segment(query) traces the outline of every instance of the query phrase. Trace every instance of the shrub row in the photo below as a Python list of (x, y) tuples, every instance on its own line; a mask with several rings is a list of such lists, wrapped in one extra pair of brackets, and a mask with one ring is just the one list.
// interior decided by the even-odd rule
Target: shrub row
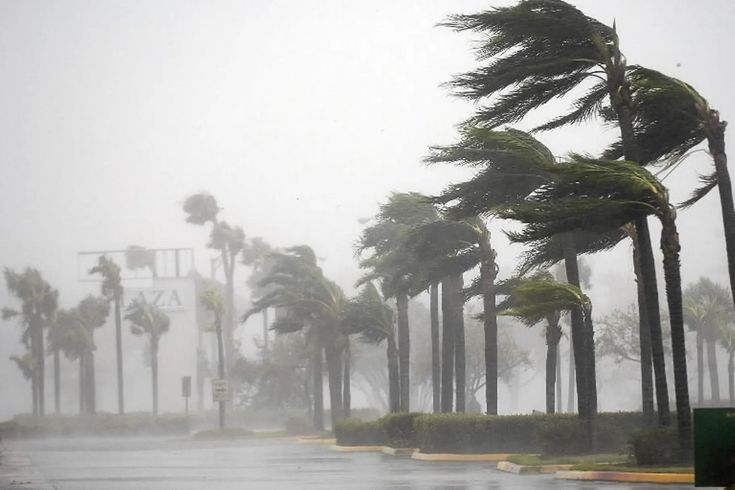
[[(371, 445), (386, 444), (392, 447), (417, 447), (424, 453), (484, 453), (523, 452), (553, 454), (577, 454), (589, 452), (589, 428), (583, 420), (573, 414), (494, 416), (475, 414), (439, 414), (398, 413), (387, 415), (375, 422), (366, 422), (359, 419), (349, 419), (338, 423), (335, 432), (338, 445)], [(602, 452), (622, 451), (626, 448), (632, 435), (645, 425), (642, 413), (599, 413), (595, 423), (595, 451)]]
[(93, 416), (61, 415), (48, 415), (44, 417), (35, 417), (28, 415), (19, 415), (8, 421), (0, 423), (0, 438), (24, 438), (46, 436), (90, 435), (128, 435), (151, 434), (159, 435), (186, 434), (189, 430), (189, 424), (184, 416), (168, 414), (155, 417), (147, 413), (130, 413), (122, 415), (101, 412)]

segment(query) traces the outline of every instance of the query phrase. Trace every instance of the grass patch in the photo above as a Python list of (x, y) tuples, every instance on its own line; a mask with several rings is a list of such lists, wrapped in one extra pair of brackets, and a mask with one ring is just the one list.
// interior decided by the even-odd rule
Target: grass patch
[(200, 431), (194, 434), (192, 438), (200, 440), (213, 440), (234, 439), (251, 438), (257, 435), (254, 432), (240, 428), (225, 428), (224, 430), (212, 429)]
[(589, 465), (609, 463), (625, 463), (628, 456), (620, 454), (596, 454), (578, 455), (552, 456), (532, 454), (518, 454), (509, 456), (507, 460), (513, 463), (524, 466), (553, 465), (569, 464), (576, 465)]
[(570, 470), (573, 471), (608, 471), (621, 472), (644, 473), (693, 473), (694, 471), (693, 467), (685, 466), (638, 466), (627, 464), (598, 464), (588, 463), (573, 466)]

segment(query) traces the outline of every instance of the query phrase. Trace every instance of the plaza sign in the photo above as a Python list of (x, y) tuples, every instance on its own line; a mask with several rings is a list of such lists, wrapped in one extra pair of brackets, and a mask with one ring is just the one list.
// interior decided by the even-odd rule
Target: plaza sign
[(124, 291), (124, 300), (123, 302), (126, 307), (135, 302), (142, 303), (151, 304), (156, 306), (163, 310), (180, 310), (185, 308), (181, 300), (181, 296), (176, 288), (126, 288)]

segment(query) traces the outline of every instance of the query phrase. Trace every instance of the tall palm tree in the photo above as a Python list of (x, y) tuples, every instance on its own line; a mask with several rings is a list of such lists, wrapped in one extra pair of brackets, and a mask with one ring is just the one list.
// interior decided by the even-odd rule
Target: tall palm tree
[(206, 246), (219, 252), (225, 278), (225, 307), (223, 315), (223, 326), (225, 341), (225, 350), (226, 364), (231, 368), (234, 357), (234, 277), (238, 254), (242, 251), (245, 245), (245, 235), (241, 227), (230, 225), (226, 222), (218, 219), (218, 214), (221, 209), (213, 196), (205, 192), (190, 195), (184, 202), (183, 209), (187, 215), (186, 222), (199, 225), (211, 224), (210, 240)]
[(35, 387), (33, 383), (35, 367), (34, 358), (30, 352), (27, 352), (20, 356), (12, 355), (9, 358), (21, 372), (24, 379), (31, 381), (32, 397), (34, 404), (34, 412), (35, 409), (37, 393), (34, 389)]
[(735, 327), (731, 321), (729, 324), (721, 327), (721, 336), (720, 340), (722, 345), (728, 353), (728, 385), (729, 401), (730, 405), (735, 404)]
[[(457, 76), (451, 83), (458, 95), (478, 101), (491, 101), (478, 110), (472, 122), (491, 128), (521, 120), (531, 111), (567, 94), (577, 87), (584, 86), (587, 91), (575, 100), (570, 111), (539, 126), (536, 130), (549, 130), (583, 121), (599, 113), (607, 97), (620, 129), (624, 157), (629, 161), (643, 163), (635, 139), (629, 81), (626, 77), (626, 60), (619, 48), (619, 41), (615, 29), (587, 16), (572, 5), (560, 0), (524, 0), (513, 6), (491, 9), (476, 14), (451, 16), (444, 24), (459, 31), (474, 30), (484, 34), (485, 38), (478, 49), (478, 59), (485, 64), (474, 71)], [(650, 328), (654, 363), (660, 424), (668, 425), (670, 420), (661, 339), (660, 318), (653, 252), (647, 222), (644, 216), (635, 222), (638, 257), (645, 302), (646, 322), (640, 326)], [(574, 278), (574, 270), (570, 269), (567, 276)]]
[(579, 309), (583, 312), (585, 321), (591, 323), (591, 303), (588, 297), (582, 293), (580, 289), (570, 284), (555, 281), (548, 272), (534, 274), (531, 278), (515, 278), (505, 281), (499, 286), (499, 290), (508, 297), (497, 306), (501, 315), (515, 316), (528, 326), (533, 326), (543, 321), (547, 324), (545, 337), (547, 346), (546, 363), (546, 413), (555, 413), (555, 384), (561, 380), (556, 380), (556, 364), (558, 356), (558, 345), (562, 335), (562, 331), (559, 324), (561, 312)]
[(2, 315), (3, 320), (18, 317), (23, 328), (23, 341), (30, 349), (30, 355), (33, 360), (31, 374), (31, 379), (33, 398), (33, 414), (43, 416), (45, 413), (45, 354), (43, 329), (53, 323), (58, 304), (58, 291), (50, 286), (43, 278), (40, 272), (33, 268), (26, 268), (21, 274), (6, 267), (4, 274), (8, 291), (20, 301), (22, 309), (3, 308)]
[(161, 336), (168, 332), (170, 327), (170, 319), (167, 314), (155, 305), (137, 301), (129, 305), (126, 312), (125, 319), (131, 323), (131, 333), (139, 336), (143, 335), (147, 337), (149, 342), (152, 383), (152, 411), (154, 416), (158, 416), (158, 357), (159, 345)]
[(456, 284), (455, 288), (450, 287), (450, 291), (454, 291), (455, 297), (449, 300), (456, 308), (450, 308), (454, 333), (457, 373), (457, 411), (464, 412), (464, 364), (463, 305), (465, 300), (462, 294), (461, 274), (475, 267), (479, 267), (479, 277), (476, 289), (483, 302), (483, 319), (485, 350), (486, 383), (485, 388), (487, 414), (497, 414), (497, 380), (498, 376), (497, 347), (497, 321), (495, 313), (495, 287), (494, 283), (498, 270), (495, 251), (490, 243), (490, 233), (484, 221), (476, 216), (459, 221), (439, 220), (416, 227), (411, 234), (410, 245), (427, 269), (428, 275), (436, 277), (453, 277)]
[(123, 289), (121, 281), (120, 267), (110, 258), (101, 255), (98, 259), (98, 265), (89, 270), (91, 274), (100, 274), (103, 279), (101, 290), (103, 296), (113, 303), (114, 307), (115, 332), (116, 346), (117, 372), (118, 402), (118, 414), (125, 414), (124, 403), (124, 383), (123, 364), (122, 341), (122, 327), (121, 306), (123, 293)]
[[(555, 158), (549, 149), (529, 134), (515, 129), (496, 131), (477, 126), (467, 125), (462, 128), (460, 141), (454, 145), (433, 147), (427, 162), (432, 163), (446, 162), (479, 169), (477, 173), (467, 181), (453, 184), (434, 200), (445, 205), (444, 211), (451, 219), (462, 219), (478, 215), (493, 216), (502, 208), (523, 199), (540, 186), (554, 178), (545, 168), (556, 164)], [(577, 260), (577, 253), (590, 253), (611, 248), (625, 236), (621, 231), (612, 230), (606, 233), (574, 232), (537, 241), (526, 255), (520, 268), (522, 274), (533, 268), (545, 268), (563, 260), (565, 264), (567, 281), (580, 288)], [(593, 356), (590, 335), (585, 329), (581, 312), (574, 310), (572, 315), (572, 333), (574, 349), (574, 360), (578, 365), (576, 371), (579, 396), (579, 414), (587, 413), (587, 407), (596, 407), (596, 397)], [(492, 414), (496, 404), (489, 399), (488, 411)]]
[[(359, 265), (369, 271), (360, 281), (364, 282), (379, 279), (385, 297), (396, 299), (397, 312), (401, 411), (409, 411), (410, 389), (410, 334), (408, 318), (409, 291), (413, 289), (421, 267), (407, 245), (409, 232), (416, 226), (436, 220), (438, 216), (436, 210), (425, 196), (415, 193), (393, 193), (381, 207), (374, 224), (364, 229), (357, 246), (359, 256), (371, 251), (371, 255), (362, 259)], [(433, 338), (432, 342), (438, 343), (438, 339)], [(432, 327), (432, 333), (437, 330)], [(439, 359), (433, 359), (437, 364)], [(439, 382), (433, 379), (435, 385)]]
[(683, 292), (683, 313), (685, 323), (696, 332), (697, 346), (698, 400), (700, 404), (704, 402), (703, 383), (704, 368), (703, 357), (704, 344), (706, 343), (708, 364), (707, 369), (709, 373), (710, 380), (711, 400), (717, 404), (720, 400), (719, 377), (717, 361), (717, 342), (721, 336), (722, 328), (732, 321), (733, 315), (733, 307), (731, 298), (727, 289), (702, 276), (697, 283), (690, 284)]
[(657, 217), (662, 225), (661, 239), (660, 243), (664, 258), (664, 273), (671, 324), (678, 431), (682, 459), (689, 457), (691, 445), (691, 417), (689, 400), (682, 304), (682, 294), (679, 257), (680, 245), (675, 221), (677, 213), (669, 201), (668, 191), (652, 174), (636, 163), (624, 161), (599, 160), (572, 154), (570, 160), (563, 165), (547, 168), (557, 174), (553, 182), (541, 187), (523, 203), (518, 203), (499, 214), (504, 217), (517, 219), (527, 224), (524, 231), (509, 234), (516, 241), (530, 241), (579, 228), (588, 229), (603, 229), (616, 228), (650, 215)]
[[(263, 296), (268, 291), (262, 291), (259, 284), (262, 279), (268, 275), (270, 266), (268, 256), (274, 251), (272, 247), (260, 237), (256, 237), (248, 241), (243, 249), (241, 255), (241, 260), (244, 265), (251, 267), (252, 271), (247, 281), (247, 285), (251, 291), (253, 296), (258, 297)], [(262, 311), (263, 321), (263, 352), (267, 355), (269, 348), (269, 336), (268, 331), (270, 324), (268, 316), (268, 307)]]
[[(313, 370), (318, 376), (314, 383), (315, 390), (321, 387), (321, 358), (323, 352), (326, 359), (329, 387), (332, 427), (343, 418), (342, 387), (343, 380), (342, 355), (347, 343), (342, 321), (346, 300), (341, 288), (325, 276), (317, 263), (316, 255), (310, 247), (302, 245), (271, 254), (272, 267), (270, 273), (260, 283), (264, 289), (271, 289), (268, 293), (254, 301), (251, 308), (243, 317), (243, 321), (251, 315), (269, 307), (285, 309), (286, 314), (275, 320), (271, 328), (278, 333), (287, 333), (305, 330), (314, 353)], [(315, 399), (318, 404), (320, 394), (315, 392)], [(318, 417), (319, 406), (315, 405), (315, 413)]]
[[(205, 309), (213, 314), (213, 328), (215, 332), (217, 340), (218, 356), (218, 375), (220, 380), (226, 379), (225, 366), (225, 353), (223, 337), (222, 320), (224, 309), (224, 301), (221, 292), (213, 283), (208, 283), (204, 288), (199, 299)], [(226, 406), (226, 402), (222, 400), (219, 403), (219, 430), (221, 431), (225, 429)]]
[(346, 330), (351, 334), (359, 334), (362, 341), (375, 344), (385, 341), (389, 384), (389, 408), (391, 412), (400, 412), (399, 385), (398, 352), (395, 338), (394, 315), (393, 310), (385, 303), (378, 290), (372, 282), (367, 282), (362, 288), (358, 295), (347, 303), (343, 320)]

